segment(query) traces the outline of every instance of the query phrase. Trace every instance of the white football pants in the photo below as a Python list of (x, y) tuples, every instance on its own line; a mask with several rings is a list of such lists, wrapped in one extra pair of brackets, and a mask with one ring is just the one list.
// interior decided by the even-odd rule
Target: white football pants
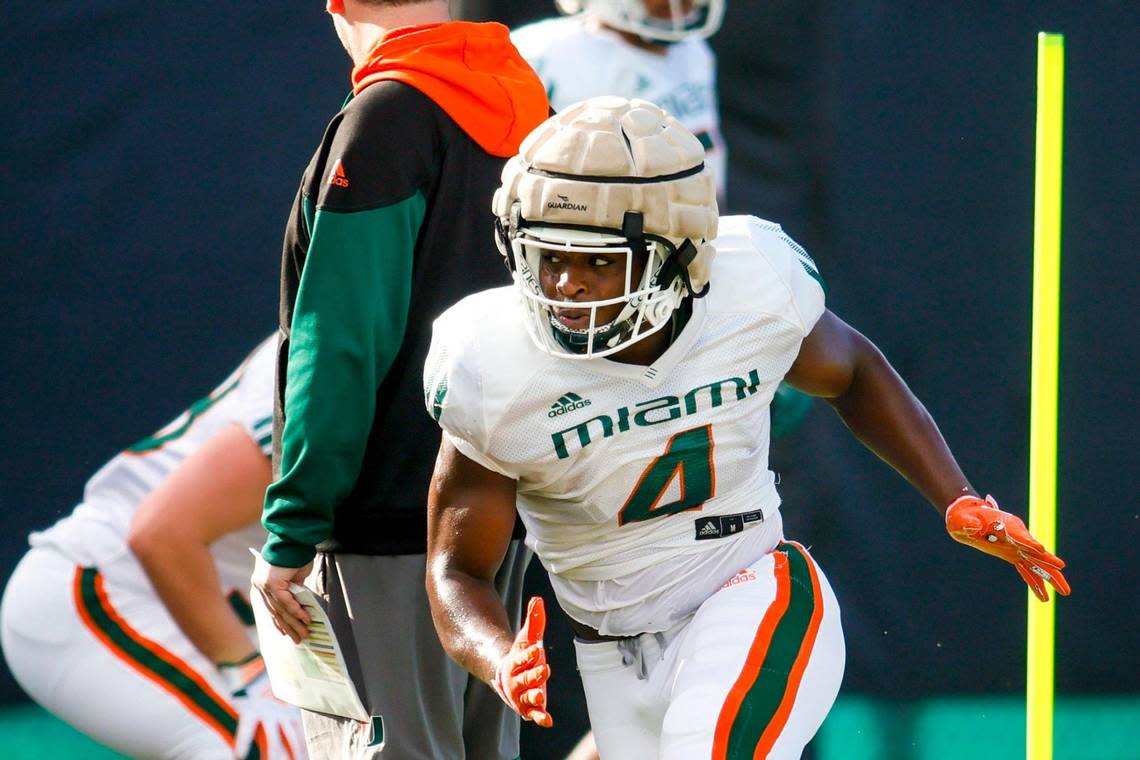
[(797, 758), (822, 723), (838, 694), (846, 658), (838, 603), (824, 573), (800, 544), (783, 541), (776, 549), (736, 575), (700, 606), (693, 617), (671, 631), (616, 641), (590, 642), (575, 639), (577, 660), (601, 760), (679, 760), (755, 758)]
[(92, 738), (132, 758), (159, 758), (175, 760), (231, 760), (238, 719), (215, 667), (185, 637), (154, 592), (141, 584), (117, 584), (93, 568), (83, 568), (49, 547), (31, 549), (18, 565), (5, 590), (0, 613), (3, 653), (18, 683), (38, 704)]

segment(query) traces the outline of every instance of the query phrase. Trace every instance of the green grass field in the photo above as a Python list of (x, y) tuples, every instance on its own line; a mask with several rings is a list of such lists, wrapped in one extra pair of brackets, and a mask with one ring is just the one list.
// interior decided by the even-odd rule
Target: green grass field
[(76, 760), (121, 760), (123, 756), (96, 743), (34, 704), (0, 705), (0, 756), (6, 760), (42, 760), (46, 758), (72, 758)]
[[(855, 696), (841, 697), (813, 744), (814, 760), (951, 760), (959, 757), (974, 760), (1018, 760), (1024, 757), (1025, 701), (1011, 697), (941, 697), (902, 704)], [(1126, 697), (1058, 697), (1055, 721), (1054, 760), (1140, 760), (1140, 696)], [(123, 756), (100, 746), (33, 704), (0, 706), (0, 757), (4, 760), (41, 760), (45, 758), (72, 758), (76, 760), (120, 760)], [(558, 760), (527, 756), (523, 760)]]
[[(905, 703), (883, 701), (849, 695), (839, 699), (814, 742), (815, 760), (945, 760), (964, 757), (973, 760), (1017, 760), (1025, 757), (1025, 699), (1013, 697), (940, 697)], [(1059, 697), (1056, 702), (1054, 726), (1054, 760), (1140, 760), (1140, 696), (1114, 697)]]

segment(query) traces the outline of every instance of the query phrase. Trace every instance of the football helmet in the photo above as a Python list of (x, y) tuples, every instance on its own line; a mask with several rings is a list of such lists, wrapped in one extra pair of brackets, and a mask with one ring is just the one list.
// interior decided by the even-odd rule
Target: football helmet
[(690, 11), (684, 12), (683, 0), (667, 0), (669, 8), (668, 18), (650, 14), (645, 5), (645, 0), (556, 0), (557, 9), (566, 14), (587, 13), (600, 19), (613, 28), (632, 33), (646, 39), (662, 42), (674, 42), (691, 37), (707, 38), (716, 32), (722, 23), (724, 11), (724, 0), (692, 0)]
[[(538, 348), (561, 357), (592, 358), (610, 355), (664, 328), (687, 295), (705, 295), (718, 221), (715, 182), (704, 162), (704, 149), (694, 135), (661, 108), (646, 101), (603, 96), (576, 103), (540, 125), (523, 141), (518, 154), (507, 162), (492, 202), (500, 251), (506, 258), (528, 314), (528, 329)], [(556, 318), (551, 308), (568, 305), (543, 293), (539, 272), (543, 251), (626, 253), (625, 293), (613, 299), (574, 302), (574, 307), (589, 311), (588, 327), (571, 328)], [(599, 309), (623, 303), (620, 313), (606, 324), (598, 323)], [(647, 261), (641, 275), (635, 282), (633, 272), (640, 257)]]

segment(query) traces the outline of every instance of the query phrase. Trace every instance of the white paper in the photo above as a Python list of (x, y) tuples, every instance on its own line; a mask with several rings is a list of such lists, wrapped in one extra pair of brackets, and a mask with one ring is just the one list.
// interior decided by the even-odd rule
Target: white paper
[(278, 699), (305, 709), (354, 719), (366, 723), (372, 720), (364, 706), (348, 672), (341, 649), (326, 612), (313, 592), (302, 586), (291, 584), (290, 589), (310, 616), (309, 636), (297, 644), (275, 628), (269, 611), (256, 588), (250, 596), (256, 624), (259, 645), (273, 692)]

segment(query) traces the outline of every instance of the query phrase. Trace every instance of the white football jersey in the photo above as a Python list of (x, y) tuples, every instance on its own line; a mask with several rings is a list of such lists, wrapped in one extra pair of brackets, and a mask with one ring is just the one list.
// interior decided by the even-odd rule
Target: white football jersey
[[(271, 450), (273, 395), (277, 339), (274, 335), (261, 343), (221, 385), (158, 431), (124, 450), (104, 465), (86, 484), (82, 501), (72, 513), (47, 530), (30, 535), (32, 546), (52, 546), (83, 567), (104, 566), (130, 552), (126, 542), (130, 522), (139, 505), (167, 476), (217, 432), (237, 422), (269, 457)], [(266, 533), (258, 522), (217, 540), (210, 548), (224, 589), (248, 593), (254, 559), (247, 547), (261, 547)], [(137, 567), (139, 581), (146, 583), (141, 567)]]
[(749, 216), (721, 218), (709, 294), (693, 302), (693, 315), (664, 354), (648, 368), (601, 359), (567, 360), (540, 351), (529, 336), (515, 287), (488, 290), (460, 301), (437, 320), (425, 372), (425, 402), (447, 435), (463, 454), (492, 470), (517, 480), (518, 506), (528, 534), (527, 541), (551, 575), (560, 602), (567, 613), (609, 635), (665, 630), (694, 610), (718, 586), (782, 538), (778, 496), (768, 464), (770, 400), (824, 308), (824, 294), (814, 262), (775, 224)]
[(664, 108), (697, 136), (706, 149), (706, 160), (716, 179), (719, 197), (724, 198), (727, 160), (724, 140), (721, 134), (716, 94), (716, 66), (714, 53), (705, 40), (693, 38), (668, 45), (663, 55), (637, 48), (585, 14), (548, 19), (524, 26), (512, 32), (512, 40), (522, 55), (534, 68), (546, 86), (551, 105), (558, 112), (571, 104), (594, 96), (609, 95), (648, 100)]

